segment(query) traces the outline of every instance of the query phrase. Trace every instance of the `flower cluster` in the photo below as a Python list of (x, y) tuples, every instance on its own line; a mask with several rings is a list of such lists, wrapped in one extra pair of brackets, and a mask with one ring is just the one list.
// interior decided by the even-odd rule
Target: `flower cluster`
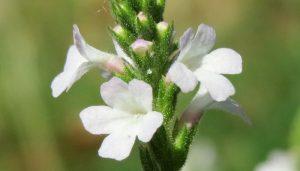
[[(141, 1), (133, 0), (110, 0), (112, 12), (118, 25), (110, 30), (115, 48), (116, 54), (107, 53), (99, 50), (87, 44), (75, 24), (73, 30), (74, 45), (69, 48), (64, 69), (53, 81), (51, 85), (53, 97), (57, 97), (71, 88), (73, 84), (91, 69), (97, 68), (105, 73), (109, 73), (114, 76), (107, 82), (102, 84), (100, 88), (101, 96), (107, 106), (94, 106), (86, 108), (79, 114), (85, 129), (89, 132), (96, 135), (107, 135), (99, 150), (99, 156), (118, 160), (122, 160), (128, 157), (136, 139), (140, 140), (140, 153), (143, 166), (145, 170), (179, 170), (184, 163), (199, 120), (204, 111), (211, 109), (219, 109), (242, 117), (246, 122), (250, 121), (236, 102), (230, 98), (235, 92), (234, 86), (223, 74), (238, 74), (242, 72), (242, 57), (232, 49), (222, 48), (211, 51), (216, 41), (216, 35), (213, 28), (204, 24), (200, 25), (196, 33), (190, 28), (182, 35), (178, 43), (174, 38), (175, 32), (172, 24), (163, 21), (163, 13), (165, 4), (165, 0), (145, 0)], [(177, 97), (180, 92), (184, 93), (195, 92), (190, 104), (180, 116), (175, 115)]]

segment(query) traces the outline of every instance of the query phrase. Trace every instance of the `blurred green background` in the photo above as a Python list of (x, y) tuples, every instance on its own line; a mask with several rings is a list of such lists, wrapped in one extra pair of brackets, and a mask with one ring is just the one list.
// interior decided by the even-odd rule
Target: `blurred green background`
[[(62, 70), (67, 49), (72, 43), (72, 24), (77, 23), (83, 35), (89, 43), (102, 50), (113, 52), (112, 42), (107, 30), (108, 26), (114, 26), (114, 22), (109, 12), (107, 0), (0, 0), (0, 159), (0, 171), (25, 171), (70, 170), (74, 171), (85, 170), (99, 170), (103, 171), (116, 170), (141, 170), (138, 154), (136, 148), (127, 160), (118, 162), (97, 157), (97, 151), (100, 145), (101, 138), (91, 135), (83, 129), (78, 115), (80, 111), (86, 107), (103, 103), (99, 96), (99, 85), (103, 81), (96, 70), (87, 74), (84, 78), (74, 85), (72, 89), (57, 99), (51, 98), (50, 84), (55, 75)], [(300, 146), (300, 10), (300, 0), (294, 0), (168, 0), (165, 16), (167, 21), (174, 21), (178, 37), (189, 27), (194, 27), (203, 22), (216, 28), (218, 39), (216, 47), (230, 47), (241, 53), (244, 61), (244, 69), (243, 74), (230, 77), (236, 88), (237, 92), (234, 98), (244, 107), (247, 113), (253, 119), (253, 125), (249, 126), (243, 123), (239, 118), (216, 111), (211, 111), (207, 113), (201, 122), (197, 136), (200, 140), (204, 137), (212, 143), (216, 152), (216, 170), (225, 171), (251, 171), (259, 163), (265, 160), (270, 152), (275, 149), (279, 149), (297, 151)], [(195, 161), (204, 159), (193, 157)], [(295, 119), (298, 113), (298, 123)]]

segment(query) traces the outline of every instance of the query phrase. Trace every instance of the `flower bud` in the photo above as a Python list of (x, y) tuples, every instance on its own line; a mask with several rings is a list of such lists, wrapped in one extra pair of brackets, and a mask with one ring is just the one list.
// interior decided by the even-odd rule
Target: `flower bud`
[(136, 30), (135, 30), (140, 37), (144, 37), (143, 38), (148, 40), (152, 40), (154, 36), (154, 32), (153, 32), (155, 29), (155, 22), (153, 20), (149, 19), (147, 15), (146, 16), (144, 12), (141, 12), (137, 15), (135, 25)]
[(131, 47), (136, 54), (141, 56), (145, 56), (148, 51), (152, 48), (153, 43), (149, 41), (147, 41), (143, 39), (137, 39), (131, 46)]
[(125, 28), (120, 25), (118, 25), (114, 27), (111, 31), (114, 33), (113, 36), (114, 39), (123, 42), (121, 41), (126, 42), (131, 42), (135, 40), (133, 35)]
[(137, 16), (140, 22), (144, 23), (148, 21), (148, 19), (146, 15), (142, 12), (140, 12)]
[(126, 34), (126, 32), (124, 28), (122, 26), (118, 25), (114, 27), (113, 31), (118, 35), (122, 37)]
[(124, 72), (124, 68), (125, 66), (123, 60), (120, 58), (113, 58), (109, 60), (108, 60), (106, 64), (106, 69), (111, 72), (122, 73)]
[(168, 29), (169, 28), (169, 24), (167, 22), (161, 21), (163, 22), (158, 23), (156, 26), (157, 29), (160, 34), (164, 34)]

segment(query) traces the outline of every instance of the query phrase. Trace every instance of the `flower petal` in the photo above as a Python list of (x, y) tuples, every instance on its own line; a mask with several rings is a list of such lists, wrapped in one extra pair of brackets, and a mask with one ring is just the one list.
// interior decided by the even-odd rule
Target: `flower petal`
[(106, 158), (109, 158), (114, 159), (120, 161), (128, 157), (130, 153), (135, 141), (136, 135), (131, 133), (126, 133), (122, 131), (118, 131), (120, 132), (115, 132), (106, 137), (101, 145), (101, 146), (98, 152), (99, 156)]
[(120, 100), (118, 99), (122, 97), (123, 97), (125, 101), (126, 98), (131, 98), (131, 96), (128, 90), (128, 85), (122, 80), (116, 77), (111, 78), (108, 82), (102, 84), (100, 89), (101, 95), (105, 103), (110, 106), (114, 108)]
[(132, 65), (135, 66), (135, 65), (132, 59), (125, 53), (116, 40), (113, 39), (113, 44), (114, 44), (117, 55), (122, 58), (127, 62)]
[(157, 129), (162, 125), (163, 121), (163, 117), (161, 113), (157, 112), (151, 112), (147, 114), (142, 116), (140, 119), (140, 127), (137, 135), (140, 141), (145, 142), (145, 143), (149, 142), (152, 138)]
[(101, 51), (93, 47), (86, 43), (84, 39), (81, 34), (77, 25), (74, 25), (73, 27), (73, 31), (74, 43), (81, 55), (85, 58), (90, 61), (96, 62), (100, 64), (104, 64), (105, 63), (110, 59), (117, 56), (104, 52)]
[(207, 89), (211, 96), (214, 100), (219, 102), (221, 101), (225, 101), (228, 97), (233, 95), (235, 94), (235, 90), (233, 85), (232, 84), (228, 79), (223, 76), (219, 74), (216, 74), (212, 72), (204, 70), (200, 68), (201, 69), (198, 69), (194, 72), (201, 84), (202, 85)]
[(203, 56), (205, 55), (211, 50), (215, 43), (216, 36), (215, 32), (213, 28), (207, 25), (203, 24), (201, 24), (198, 28), (197, 32), (195, 36), (192, 40), (188, 37), (192, 35), (191, 31), (187, 31), (184, 36), (185, 37), (186, 36), (187, 38), (182, 38), (190, 40), (189, 43), (185, 43), (185, 41), (183, 41), (182, 45), (186, 44), (179, 54), (178, 61), (180, 61), (189, 66), (190, 65), (194, 67), (194, 65), (199, 64)]
[(187, 29), (181, 37), (180, 39), (179, 46), (182, 51), (192, 40), (194, 36), (194, 33), (192, 28), (188, 28), (190, 29)]
[(92, 106), (85, 109), (80, 113), (80, 117), (85, 129), (92, 134), (100, 135), (101, 134), (109, 134), (116, 131), (122, 130), (126, 125), (133, 120), (133, 116), (130, 114), (121, 111), (115, 110), (109, 107), (105, 106)]
[(167, 78), (169, 79), (173, 82), (179, 87), (180, 87), (181, 91), (185, 93), (192, 91), (197, 85), (198, 82), (192, 71), (188, 69), (185, 65), (179, 62), (175, 62), (171, 67), (168, 72), (167, 74)]
[[(82, 64), (78, 67), (78, 68), (70, 81), (70, 85), (74, 85), (73, 84), (78, 80), (91, 69), (96, 67), (98, 66), (94, 63), (90, 62), (86, 62)], [(67, 91), (72, 87), (70, 86), (67, 89)]]
[(206, 86), (200, 85), (199, 91), (197, 93), (188, 107), (187, 112), (188, 113), (198, 113), (202, 112), (208, 108), (214, 101), (208, 92), (208, 90), (204, 87)]
[(67, 89), (68, 85), (68, 84), (65, 78), (66, 78), (66, 76), (64, 72), (61, 73), (55, 77), (51, 84), (52, 94), (53, 97), (57, 98), (59, 96)]
[(202, 64), (201, 68), (202, 68), (209, 71), (221, 74), (238, 74), (242, 72), (242, 59), (240, 55), (238, 53), (231, 49), (225, 48), (221, 48), (216, 50), (215, 50), (203, 57)]
[(66, 61), (63, 72), (59, 74), (59, 75), (55, 77), (51, 84), (52, 93), (53, 97), (57, 97), (64, 91), (70, 89), (73, 84), (79, 79), (90, 69), (94, 67), (94, 65), (86, 60), (86, 59), (82, 57), (75, 46), (71, 46), (68, 52)]
[[(133, 114), (143, 113), (147, 113), (149, 111), (150, 107), (150, 100), (151, 102), (151, 110), (152, 108), (152, 89), (150, 93), (150, 91), (148, 86), (143, 85), (140, 87), (146, 87), (146, 91), (142, 93), (140, 98), (139, 96), (139, 99), (137, 94), (132, 92), (135, 90), (140, 92), (142, 90), (138, 90), (138, 89), (140, 85), (138, 85), (134, 88), (133, 88), (135, 83), (129, 83), (131, 88), (126, 83), (120, 79), (116, 77), (114, 77), (109, 81), (101, 85), (101, 95), (106, 104), (116, 109), (122, 110)], [(141, 97), (145, 98), (145, 99), (141, 100), (140, 101)]]
[(199, 26), (197, 32), (193, 40), (192, 41), (192, 47), (191, 53), (195, 55), (191, 55), (194, 56), (196, 56), (208, 53), (213, 47), (215, 43), (216, 39), (216, 35), (215, 30), (211, 27), (207, 25), (203, 24), (202, 24), (200, 25)]
[(64, 71), (72, 70), (76, 70), (82, 63), (87, 62), (88, 62), (79, 52), (77, 48), (73, 45), (69, 48), (67, 55), (66, 62), (65, 61)]
[(152, 100), (153, 96), (152, 91), (152, 87), (148, 84), (143, 81), (137, 80), (135, 79), (131, 81), (130, 80), (128, 88), (131, 93), (134, 97), (136, 102), (139, 102), (141, 106), (142, 107), (147, 111), (152, 111)]
[(230, 114), (238, 116), (242, 119), (248, 124), (251, 125), (251, 119), (246, 115), (244, 111), (241, 107), (237, 102), (230, 98), (226, 99), (225, 101), (219, 102), (214, 101), (213, 99), (208, 92), (206, 88), (202, 87), (200, 89), (192, 101), (190, 105), (186, 111), (187, 114), (193, 114), (197, 113), (197, 114), (207, 110), (214, 109), (216, 109), (224, 111), (229, 113)]
[(241, 118), (248, 124), (251, 125), (251, 119), (246, 115), (244, 111), (241, 107), (237, 102), (230, 98), (229, 97), (226, 101), (213, 103), (213, 104), (209, 106), (209, 109), (218, 109), (229, 113), (240, 117)]

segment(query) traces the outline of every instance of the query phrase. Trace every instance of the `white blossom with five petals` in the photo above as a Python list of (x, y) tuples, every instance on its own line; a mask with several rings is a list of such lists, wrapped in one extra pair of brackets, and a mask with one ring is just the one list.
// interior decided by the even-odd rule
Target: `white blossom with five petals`
[(242, 72), (242, 59), (240, 55), (232, 49), (224, 48), (217, 49), (209, 53), (209, 52), (213, 47), (215, 43), (216, 35), (214, 29), (202, 23), (198, 28), (197, 32), (198, 33), (194, 34), (192, 29), (188, 29), (180, 39), (180, 53), (178, 57), (167, 73), (167, 78), (173, 82), (184, 92), (189, 92), (193, 90), (197, 85), (199, 80), (201, 84), (200, 88), (202, 92), (207, 92), (211, 96), (213, 100), (219, 102), (224, 101), (234, 94), (235, 90), (233, 86), (229, 80), (221, 74), (238, 74)]
[(114, 41), (115, 48), (117, 53), (117, 55), (112, 54), (101, 51), (93, 47), (86, 43), (86, 42), (82, 36), (77, 25), (73, 25), (73, 32), (74, 44), (69, 48), (65, 65), (63, 71), (55, 77), (51, 84), (52, 94), (54, 97), (58, 97), (60, 95), (65, 91), (68, 91), (76, 81), (80, 79), (85, 73), (94, 68), (99, 68), (103, 70), (110, 70), (110, 69), (119, 71), (122, 70), (123, 65), (122, 64), (122, 58), (126, 61), (131, 64), (133, 64), (132, 60), (126, 55), (118, 44)]
[(148, 84), (142, 81), (134, 79), (127, 84), (117, 77), (113, 77), (109, 82), (104, 83), (101, 87), (101, 95), (104, 101), (109, 106), (94, 106), (84, 109), (80, 114), (81, 119), (84, 126), (87, 131), (93, 134), (98, 135), (109, 134), (104, 140), (98, 152), (101, 157), (110, 158), (117, 160), (122, 160), (128, 157), (135, 141), (136, 137), (141, 141), (146, 143), (149, 142), (156, 131), (163, 123), (163, 117), (161, 113), (152, 111), (152, 87)]

